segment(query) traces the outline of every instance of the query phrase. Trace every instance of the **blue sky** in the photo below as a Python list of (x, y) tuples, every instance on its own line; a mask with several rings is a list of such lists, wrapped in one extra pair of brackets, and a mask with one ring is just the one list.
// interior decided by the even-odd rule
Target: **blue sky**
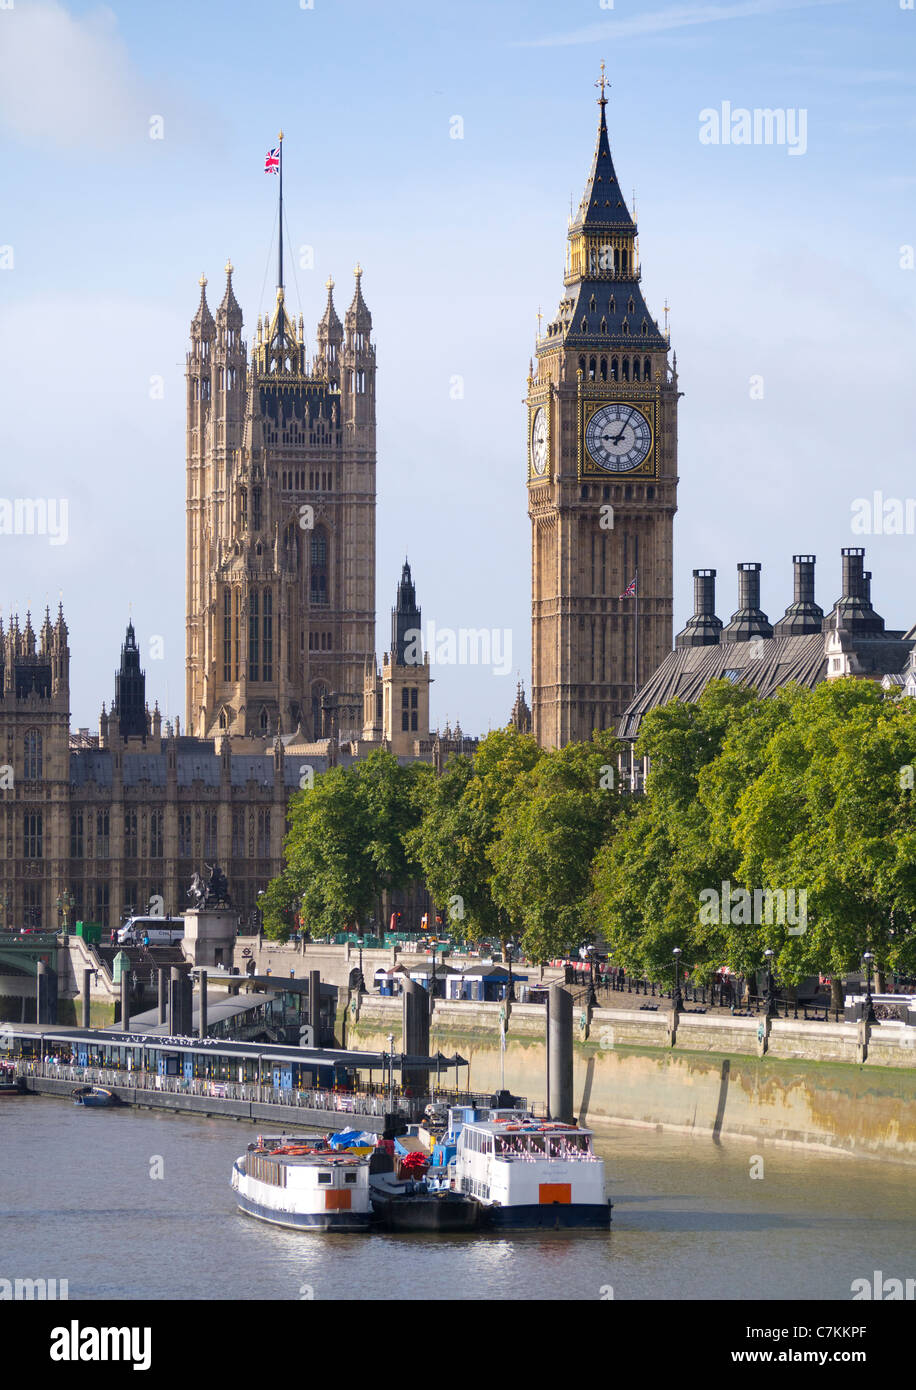
[[(202, 269), (215, 307), (229, 254), (247, 334), (273, 299), (275, 182), (262, 174), (264, 152), (283, 127), (286, 207), (295, 269), (287, 290), (312, 342), (330, 273), (341, 312), (352, 294), (352, 266), (360, 261), (378, 349), (378, 646), (385, 645), (400, 563), (408, 550), (426, 620), (440, 627), (496, 627), (512, 634), (511, 674), (454, 666), (434, 670), (432, 724), (458, 717), (470, 733), (506, 722), (518, 672), (529, 682), (530, 540), (525, 491), (525, 385), (539, 305), (552, 314), (560, 297), (569, 195), (578, 202), (590, 163), (597, 119), (593, 84), (603, 58), (612, 84), (607, 118), (621, 185), (636, 190), (644, 293), (658, 320), (667, 296), (680, 374), (680, 508), (675, 524), (676, 630), (691, 612), (691, 568), (718, 568), (720, 617), (734, 611), (737, 562), (763, 562), (763, 605), (775, 621), (791, 598), (792, 551), (818, 554), (818, 599), (826, 609), (839, 593), (839, 547), (865, 544), (876, 607), (895, 628), (916, 623), (912, 536), (852, 534), (855, 498), (913, 496), (915, 271), (900, 267), (915, 240), (916, 14), (893, 0), (723, 0), (713, 3), (417, 3), (269, 0), (91, 4), (17, 0), (0, 10), (0, 246), (12, 247), (13, 265), (0, 273), (0, 388), (4, 496), (69, 499), (69, 540), (0, 535), (0, 608), (64, 604), (71, 631), (73, 725), (93, 725), (112, 684), (129, 605), (145, 655), (148, 695), (171, 714), (184, 713), (184, 357)], [(731, 106), (807, 111), (807, 149), (701, 144), (699, 112)], [(454, 116), (463, 118), (463, 140), (449, 138)], [(749, 382), (763, 376), (763, 399), (752, 399)], [(152, 118), (161, 117), (164, 139), (149, 138)], [(463, 377), (464, 399), (452, 399), (453, 377)]]

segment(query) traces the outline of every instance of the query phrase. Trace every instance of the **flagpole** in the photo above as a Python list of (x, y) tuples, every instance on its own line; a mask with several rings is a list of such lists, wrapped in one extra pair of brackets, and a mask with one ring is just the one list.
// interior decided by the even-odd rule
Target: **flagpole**
[(278, 136), (279, 146), (279, 218), (278, 269), (278, 289), (283, 290), (284, 286), (283, 265), (283, 174), (282, 151), (283, 133), (281, 129)]

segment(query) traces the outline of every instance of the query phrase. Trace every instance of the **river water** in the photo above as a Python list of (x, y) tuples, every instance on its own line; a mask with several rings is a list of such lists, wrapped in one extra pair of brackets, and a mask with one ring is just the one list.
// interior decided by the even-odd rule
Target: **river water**
[(849, 1299), (854, 1278), (916, 1277), (916, 1205), (913, 1168), (749, 1143), (723, 1142), (624, 1127), (603, 1134), (597, 1145), (607, 1163), (614, 1218), (610, 1233), (499, 1236), (326, 1235), (278, 1230), (237, 1213), (229, 1184), (232, 1163), (257, 1130), (248, 1124), (134, 1110), (92, 1111), (49, 1097), (0, 1101), (0, 1278), (68, 1279), (70, 1298), (120, 1302), (126, 1299), (535, 1299)]

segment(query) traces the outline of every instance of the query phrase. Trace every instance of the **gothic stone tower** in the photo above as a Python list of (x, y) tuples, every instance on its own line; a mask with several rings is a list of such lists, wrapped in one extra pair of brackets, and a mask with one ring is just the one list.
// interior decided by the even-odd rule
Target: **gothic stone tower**
[[(637, 228), (623, 198), (609, 151), (602, 67), (598, 139), (591, 171), (577, 214), (569, 223), (564, 295), (556, 316), (537, 342), (537, 366), (528, 377), (528, 510), (532, 525), (532, 609), (533, 717), (535, 734), (543, 747), (561, 746), (612, 725), (635, 691), (671, 650), (673, 627), (672, 533), (677, 483), (677, 374), (668, 363), (669, 342), (647, 310), (640, 287)], [(638, 598), (622, 596), (638, 573)]]
[(382, 741), (396, 756), (415, 757), (418, 744), (429, 739), (430, 666), (428, 653), (424, 652), (422, 640), (422, 619), (409, 563), (405, 560), (397, 593), (396, 606), (391, 609), (391, 647), (384, 655), (380, 671), (374, 661), (367, 666), (364, 689), (364, 720), (363, 737), (365, 741)]
[(233, 291), (230, 263), (225, 292), (214, 319), (207, 304), (204, 276), (187, 361), (187, 728), (198, 736), (257, 735), (303, 727), (314, 739), (323, 736), (322, 700), (335, 695), (337, 703), (361, 709), (365, 666), (374, 654), (375, 592), (375, 346), (370, 342), (372, 321), (361, 291), (361, 269), (357, 265), (355, 292), (343, 324), (336, 313), (330, 279), (326, 308), (318, 327), (316, 356), (307, 361), (301, 315), (296, 329), (287, 312), (281, 274), (273, 317), (258, 323), (250, 364), (241, 334), (242, 314)]

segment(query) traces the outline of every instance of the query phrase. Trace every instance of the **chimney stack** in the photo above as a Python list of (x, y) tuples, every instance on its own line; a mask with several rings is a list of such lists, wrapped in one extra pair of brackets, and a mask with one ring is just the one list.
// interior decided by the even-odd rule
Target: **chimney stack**
[(802, 636), (822, 631), (824, 612), (815, 602), (814, 572), (816, 559), (815, 555), (793, 555), (794, 575), (794, 601), (787, 609), (783, 617), (774, 627), (774, 637)]
[(864, 548), (850, 547), (842, 549), (842, 594), (823, 624), (824, 629), (841, 627), (852, 633), (864, 636), (877, 636), (883, 634), (885, 629), (884, 621), (872, 608), (870, 595), (871, 573), (864, 571)]
[(697, 569), (693, 571), (694, 587), (694, 613), (686, 624), (684, 629), (675, 638), (675, 649), (719, 644), (722, 622), (715, 614), (715, 589), (716, 569)]
[(739, 577), (738, 608), (721, 634), (721, 642), (726, 643), (744, 642), (756, 637), (770, 638), (773, 634), (773, 629), (767, 617), (760, 608), (760, 577), (761, 565), (757, 563), (740, 563), (737, 568)]

